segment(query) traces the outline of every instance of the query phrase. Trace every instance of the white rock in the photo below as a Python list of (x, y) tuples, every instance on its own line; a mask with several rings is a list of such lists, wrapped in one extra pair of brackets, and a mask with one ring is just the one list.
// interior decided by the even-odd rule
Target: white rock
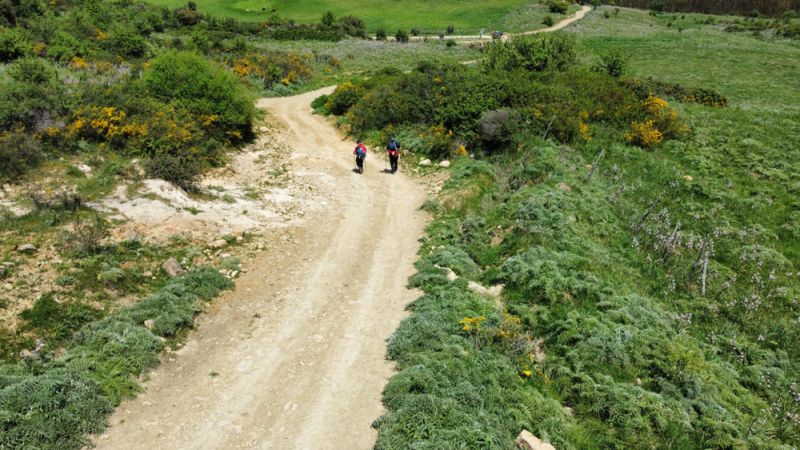
[(31, 244), (23, 244), (16, 249), (20, 253), (27, 254), (29, 255), (34, 253), (37, 251), (37, 247), (35, 245)]
[(228, 242), (223, 239), (218, 239), (209, 243), (209, 247), (213, 249), (220, 249), (228, 245), (227, 243)]
[(144, 321), (144, 325), (147, 329), (152, 331), (154, 329), (155, 325), (155, 321), (152, 319), (148, 319)]
[(424, 159), (419, 162), (420, 167), (421, 166), (430, 166), (432, 165), (432, 161), (429, 159)]
[(445, 168), (449, 168), (451, 164), (449, 160), (443, 160), (437, 165), (440, 167)]
[(92, 172), (92, 168), (86, 164), (80, 163), (75, 166), (78, 170), (82, 172), (86, 177), (90, 176)]
[(555, 450), (555, 447), (548, 443), (542, 441), (527, 430), (523, 430), (516, 439), (515, 444), (518, 448), (525, 450)]

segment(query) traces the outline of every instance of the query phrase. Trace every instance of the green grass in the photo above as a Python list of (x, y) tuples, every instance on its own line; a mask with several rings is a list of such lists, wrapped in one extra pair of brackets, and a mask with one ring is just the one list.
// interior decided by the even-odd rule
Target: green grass
[[(691, 129), (685, 136), (648, 151), (630, 146), (597, 125), (592, 142), (561, 146), (524, 134), (512, 153), (480, 161), (457, 161), (440, 199), (426, 204), (437, 215), (429, 229), (411, 285), (425, 291), (390, 341), (389, 354), (400, 370), (383, 392), (389, 412), (376, 422), (379, 449), (426, 448), (510, 448), (514, 436), (525, 427), (561, 449), (624, 448), (791, 448), (800, 440), (798, 388), (800, 373), (797, 260), (800, 256), (800, 88), (800, 49), (796, 41), (722, 32), (722, 26), (700, 24), (701, 15), (656, 16), (623, 8), (617, 17), (603, 18), (607, 6), (571, 30), (580, 36), (583, 62), (588, 66), (613, 49), (628, 55), (631, 75), (715, 90), (730, 99), (728, 108), (714, 108), (668, 99)], [(465, 280), (505, 285), (502, 305), (469, 291)], [(696, 266), (704, 237), (713, 240), (707, 290), (703, 293)], [(451, 283), (437, 265), (453, 268), (462, 278)], [(485, 317), (480, 326), (463, 326)]]
[[(282, 17), (295, 20), (300, 23), (317, 23), (325, 12), (330, 10), (338, 17), (349, 15), (360, 16), (366, 23), (367, 29), (372, 32), (381, 27), (392, 33), (399, 28), (410, 30), (413, 26), (426, 33), (438, 34), (451, 25), (455, 27), (455, 34), (476, 34), (480, 28), (485, 28), (488, 32), (494, 27), (501, 25), (511, 11), (523, 9), (529, 4), (531, 0), (439, 0), (435, 1), (415, 0), (358, 0), (354, 1), (338, 0), (277, 0), (270, 2), (251, 0), (228, 1), (224, 0), (197, 0), (198, 11), (220, 17), (231, 17), (246, 21), (257, 21), (266, 20), (274, 7)], [(150, 0), (155, 4), (167, 6), (172, 8), (186, 6), (185, 0)]]

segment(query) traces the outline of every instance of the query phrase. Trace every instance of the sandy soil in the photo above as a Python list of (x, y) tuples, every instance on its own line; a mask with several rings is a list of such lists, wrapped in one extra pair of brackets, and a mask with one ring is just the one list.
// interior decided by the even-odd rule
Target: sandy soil
[(277, 449), (370, 449), (376, 437), (370, 423), (382, 414), (381, 391), (394, 369), (385, 359), (386, 340), (405, 315), (404, 308), (418, 294), (406, 289), (427, 217), (418, 209), (427, 194), (421, 184), (401, 174), (382, 174), (384, 163), (375, 152), (369, 155), (365, 175), (353, 173), (352, 142), (343, 141), (327, 120), (311, 114), (310, 103), (316, 96), (331, 92), (331, 88), (294, 97), (262, 100), (258, 103), (286, 126), (293, 170), (315, 181), (316, 198), (328, 206), (308, 209), (305, 220), (271, 232), (268, 249), (259, 255), (237, 282), (237, 289), (216, 300), (208, 314), (200, 316), (197, 329), (181, 349), (165, 355), (163, 365), (151, 374), (143, 394), (119, 407), (106, 434), (95, 439), (99, 449), (227, 449), (250, 448)]

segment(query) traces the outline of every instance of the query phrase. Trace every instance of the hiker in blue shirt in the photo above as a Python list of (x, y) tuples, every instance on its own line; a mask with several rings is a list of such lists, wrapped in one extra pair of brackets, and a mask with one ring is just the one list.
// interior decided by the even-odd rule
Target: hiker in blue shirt
[(397, 171), (398, 167), (398, 162), (400, 145), (393, 136), (390, 141), (386, 149), (389, 157), (391, 168), (391, 173), (393, 174)]

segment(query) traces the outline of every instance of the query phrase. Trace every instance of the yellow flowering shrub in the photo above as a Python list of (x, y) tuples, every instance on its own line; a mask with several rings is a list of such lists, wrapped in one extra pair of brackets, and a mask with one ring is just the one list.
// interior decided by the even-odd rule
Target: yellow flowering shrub
[(459, 323), (462, 327), (462, 331), (468, 333), (479, 333), (482, 329), (482, 324), (488, 319), (484, 316), (479, 316), (471, 317), (467, 316), (460, 320)]
[(78, 56), (74, 56), (70, 62), (70, 67), (77, 70), (86, 70), (89, 66), (88, 62), (83, 58)]
[(656, 126), (654, 120), (649, 119), (640, 122), (636, 121), (632, 122), (629, 131), (625, 133), (624, 138), (628, 143), (645, 148), (651, 148), (660, 144), (663, 140), (663, 134)]

